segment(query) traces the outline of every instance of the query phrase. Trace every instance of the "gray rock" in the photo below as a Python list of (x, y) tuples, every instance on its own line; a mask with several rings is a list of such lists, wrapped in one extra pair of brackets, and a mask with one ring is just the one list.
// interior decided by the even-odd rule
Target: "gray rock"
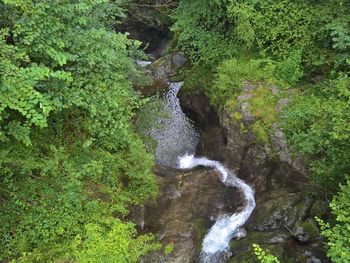
[(276, 86), (272, 86), (271, 89), (271, 91), (273, 95), (277, 95), (279, 92), (279, 88)]
[[(167, 80), (172, 77), (173, 79), (176, 75), (180, 75), (179, 70), (185, 66), (188, 61), (184, 54), (180, 52), (174, 52), (172, 53), (167, 55), (160, 58), (152, 63), (149, 67), (152, 71), (152, 75), (157, 79)], [(180, 79), (177, 79), (177, 81), (181, 81), (181, 77)]]
[(241, 114), (243, 122), (247, 125), (248, 124), (252, 123), (255, 119), (251, 113), (250, 110), (250, 106), (248, 102), (243, 102), (241, 106)]
[(313, 218), (317, 216), (317, 217), (321, 218), (329, 212), (329, 208), (328, 203), (322, 200), (316, 200), (311, 208), (310, 212), (310, 216)]
[(291, 100), (288, 98), (281, 98), (277, 103), (276, 107), (276, 111), (279, 112), (281, 112), (282, 109), (287, 106), (291, 103)]
[(296, 224), (292, 231), (292, 234), (294, 238), (295, 238), (301, 242), (307, 242), (313, 239), (313, 238), (317, 237), (318, 233), (318, 229), (317, 225), (314, 221), (314, 220), (310, 218), (305, 221), (301, 221)]

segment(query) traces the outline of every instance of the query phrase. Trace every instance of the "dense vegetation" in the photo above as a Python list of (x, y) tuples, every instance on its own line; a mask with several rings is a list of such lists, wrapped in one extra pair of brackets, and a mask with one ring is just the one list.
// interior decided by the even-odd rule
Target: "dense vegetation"
[(157, 186), (151, 167), (154, 161), (145, 151), (141, 141), (134, 131), (131, 120), (141, 100), (132, 90), (132, 83), (140, 80), (140, 74), (134, 66), (134, 59), (140, 55), (137, 42), (129, 40), (125, 34), (115, 33), (112, 26), (124, 15), (120, 1), (95, 0), (61, 1), (24, 1), (0, 0), (0, 211), (0, 261), (9, 259), (20, 262), (136, 262), (140, 256), (158, 247), (150, 235), (137, 236), (134, 225), (124, 219), (128, 205), (140, 203), (156, 194)]
[[(129, 205), (141, 203), (157, 194), (157, 185), (151, 169), (153, 161), (133, 127), (132, 120), (142, 101), (132, 89), (133, 84), (142, 81), (142, 73), (135, 68), (135, 59), (141, 56), (140, 43), (129, 39), (126, 34), (115, 33), (115, 25), (124, 15), (125, 3), (147, 6), (154, 4), (162, 12), (172, 15), (173, 46), (184, 51), (191, 60), (192, 66), (186, 77), (187, 86), (203, 89), (216, 107), (232, 107), (246, 80), (266, 85), (278, 85), (283, 92), (293, 91), (293, 103), (279, 116), (267, 106), (276, 103), (276, 98), (262, 89), (257, 89), (251, 105), (257, 109), (264, 108), (264, 112), (258, 111), (260, 122), (254, 128), (259, 142), (265, 142), (271, 125), (279, 117), (290, 144), (296, 152), (303, 154), (309, 163), (311, 182), (320, 196), (334, 196), (331, 206), (334, 216), (328, 224), (320, 221), (323, 235), (328, 238), (328, 254), (334, 262), (350, 262), (348, 208), (350, 187), (345, 176), (350, 173), (350, 59), (350, 2), (343, 0), (301, 1), (291, 0), (178, 0), (150, 1), (82, 0), (68, 1), (48, 0), (34, 1), (0, 0), (0, 236), (0, 260), (12, 260), (16, 262), (129, 262), (135, 262), (144, 254), (159, 247), (151, 235), (137, 235), (134, 225), (126, 220)], [(254, 252), (265, 262), (277, 262), (276, 258), (266, 253), (257, 245)]]
[[(329, 225), (324, 225), (323, 234), (329, 238), (329, 256), (336, 262), (350, 262), (350, 254), (347, 248), (350, 235), (340, 230), (346, 228), (348, 223), (346, 214), (348, 209), (350, 187), (346, 182), (346, 176), (350, 171), (349, 159), (350, 155), (350, 78), (349, 74), (350, 30), (350, 2), (343, 0), (303, 1), (287, 0), (278, 1), (270, 0), (196, 0), (190, 1), (182, 0), (173, 14), (174, 23), (172, 29), (177, 47), (181, 49), (191, 58), (192, 66), (185, 80), (187, 87), (203, 90), (209, 97), (214, 105), (220, 108), (229, 108), (235, 105), (237, 96), (247, 80), (260, 85), (276, 85), (290, 97), (293, 93), (293, 102), (279, 117), (290, 144), (295, 151), (304, 155), (309, 164), (311, 181), (313, 192), (327, 199), (338, 191), (340, 183), (344, 185), (331, 203), (331, 207), (335, 217)], [(266, 142), (269, 125), (276, 120), (270, 105), (274, 105), (272, 96), (263, 93), (262, 88), (255, 104), (266, 111), (260, 117), (259, 127), (255, 127), (256, 137), (260, 138), (259, 142)]]

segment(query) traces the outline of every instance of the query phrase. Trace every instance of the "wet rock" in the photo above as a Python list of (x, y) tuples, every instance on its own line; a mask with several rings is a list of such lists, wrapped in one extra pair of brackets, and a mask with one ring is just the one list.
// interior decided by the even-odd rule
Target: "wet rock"
[(150, 6), (135, 5), (133, 6), (129, 6), (128, 14), (122, 22), (122, 23), (117, 25), (117, 30), (123, 32), (127, 32), (130, 38), (138, 40), (142, 42), (142, 47), (146, 48), (146, 52), (152, 54), (157, 58), (164, 55), (165, 45), (169, 36), (169, 26), (171, 23), (169, 16), (157, 11), (156, 9)]
[(294, 239), (291, 239), (285, 244), (284, 249), (284, 257), (289, 259), (289, 261), (281, 261), (284, 262), (289, 262), (304, 263), (302, 262), (311, 263), (318, 263), (322, 262), (325, 263), (329, 263), (330, 261), (329, 259), (325, 257), (325, 249), (323, 245), (319, 242), (311, 242), (305, 243), (301, 246), (299, 241), (298, 241)]
[(297, 206), (302, 206), (303, 202), (303, 199), (301, 195), (297, 193), (288, 193), (287, 189), (282, 188), (273, 191), (269, 191), (262, 194), (256, 196), (256, 200), (257, 204), (256, 209), (250, 219), (248, 229), (258, 231), (271, 231), (275, 230), (284, 229), (286, 225), (295, 222), (299, 219), (299, 213), (295, 212), (293, 208)]
[(239, 240), (232, 240), (230, 243), (231, 248), (233, 252), (234, 253), (242, 250), (246, 250), (251, 248), (254, 243), (256, 243), (260, 245), (269, 244), (278, 244), (283, 243), (290, 237), (289, 233), (285, 230), (284, 231), (280, 230), (278, 231), (269, 231), (265, 232), (261, 231), (250, 231), (245, 239)]
[(182, 109), (186, 113), (190, 116), (201, 129), (205, 129), (209, 127), (219, 128), (219, 119), (215, 110), (210, 104), (210, 102), (206, 95), (202, 91), (197, 91), (189, 93), (181, 89), (178, 95)]
[(291, 100), (288, 98), (283, 98), (281, 99), (277, 102), (276, 109), (277, 112), (281, 112), (282, 109), (290, 104)]
[(150, 232), (154, 233), (164, 245), (174, 243), (174, 249), (169, 255), (165, 255), (160, 251), (151, 254), (144, 258), (142, 262), (193, 262), (198, 259), (202, 241), (206, 232), (214, 222), (220, 214), (233, 213), (237, 208), (243, 204), (241, 198), (240, 193), (234, 189), (225, 187), (220, 181), (216, 172), (202, 168), (196, 169), (192, 171), (180, 171), (168, 167), (160, 166), (156, 166), (154, 170), (158, 177), (160, 188), (160, 194), (157, 200), (145, 204), (142, 220), (133, 220), (136, 222), (144, 221), (143, 230), (139, 224), (140, 231)]
[(312, 206), (310, 210), (310, 214), (311, 218), (317, 217), (321, 218), (325, 216), (329, 211), (329, 208), (328, 203), (322, 200), (316, 200)]
[[(239, 250), (234, 250), (233, 254), (234, 255), (230, 258), (229, 263), (243, 263), (241, 262), (248, 263), (258, 263), (262, 262), (258, 259), (254, 253), (252, 246), (253, 243), (258, 243), (253, 241), (248, 247), (242, 248)], [(279, 261), (282, 262), (291, 262), (289, 261), (282, 261), (285, 259), (283, 255), (284, 252), (283, 245), (279, 244), (263, 244), (265, 245), (260, 245), (265, 251), (274, 255), (281, 260)]]
[(301, 242), (307, 242), (317, 237), (318, 233), (318, 228), (316, 223), (313, 219), (309, 218), (305, 221), (301, 221), (297, 223), (294, 227), (292, 231), (292, 236)]
[(181, 74), (180, 69), (184, 67), (187, 63), (188, 61), (187, 59), (182, 52), (174, 52), (172, 53), (164, 56), (153, 62), (149, 67), (152, 72), (152, 75), (157, 79), (167, 80), (170, 79), (173, 81), (181, 81), (183, 78)]
[(185, 66), (187, 62), (187, 58), (180, 52), (174, 52), (164, 56), (144, 67), (146, 74), (151, 80), (147, 83), (138, 86), (134, 86), (134, 90), (138, 91), (144, 96), (148, 97), (165, 92), (168, 88), (168, 82), (179, 82), (183, 80), (183, 75), (181, 69)]
[(242, 227), (238, 229), (234, 234), (233, 239), (238, 240), (246, 237), (247, 235), (247, 231)]
[[(272, 94), (279, 96), (279, 92), (278, 87), (261, 84), (253, 84), (249, 82), (245, 82), (242, 93), (238, 95), (233, 107), (220, 109), (217, 113), (219, 123), (211, 124), (205, 121), (201, 121), (203, 131), (203, 135), (197, 149), (199, 154), (207, 155), (211, 158), (223, 161), (232, 169), (236, 171), (240, 171), (241, 177), (248, 180), (254, 187), (257, 192), (265, 191), (269, 188), (273, 188), (278, 187), (278, 184), (289, 185), (295, 185), (299, 190), (306, 181), (307, 171), (306, 166), (300, 156), (295, 156), (290, 150), (285, 138), (284, 133), (277, 122), (272, 124), (271, 131), (266, 137), (266, 142), (262, 143), (256, 140), (257, 136), (251, 128), (255, 124), (258, 119), (252, 114), (250, 102), (255, 92), (258, 87), (265, 89)], [(188, 96), (181, 94), (179, 99), (184, 103), (185, 107), (190, 109), (191, 115), (200, 120), (205, 120), (206, 113), (212, 119), (208, 111), (204, 111), (199, 105), (205, 100), (201, 97), (195, 96), (189, 99), (192, 94)], [(281, 98), (277, 101), (276, 108), (277, 113), (283, 107), (287, 106), (290, 101), (290, 98)], [(216, 113), (215, 109), (209, 112)], [(207, 106), (207, 102), (202, 104)], [(214, 137), (222, 139), (213, 139)]]

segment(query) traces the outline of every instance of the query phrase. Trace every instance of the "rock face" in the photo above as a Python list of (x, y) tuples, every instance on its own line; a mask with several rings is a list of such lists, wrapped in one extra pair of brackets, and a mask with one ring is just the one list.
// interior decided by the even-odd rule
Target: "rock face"
[(146, 85), (142, 86), (135, 86), (134, 89), (138, 91), (145, 96), (149, 97), (159, 93), (165, 92), (168, 88), (168, 81), (178, 82), (183, 80), (183, 75), (181, 71), (188, 63), (187, 59), (182, 52), (172, 52), (156, 60), (149, 65), (144, 68), (147, 75), (152, 79), (151, 84)]
[[(307, 169), (300, 156), (293, 156), (287, 145), (284, 134), (277, 121), (272, 123), (268, 136), (267, 141), (257, 142), (257, 135), (254, 131), (254, 124), (260, 122), (260, 117), (254, 116), (251, 110), (250, 100), (255, 96), (254, 92), (259, 86), (246, 83), (241, 94), (238, 96), (234, 106), (227, 109), (222, 109), (217, 112), (219, 119), (219, 125), (212, 125), (204, 130), (201, 142), (198, 147), (198, 154), (208, 156), (214, 158), (223, 160), (227, 165), (240, 173), (243, 178), (253, 184), (256, 191), (261, 192), (274, 186), (279, 187), (282, 185), (297, 187), (302, 187), (303, 183), (307, 181)], [(220, 130), (223, 144), (219, 145), (214, 144), (205, 138), (211, 138), (218, 133), (218, 127)], [(276, 101), (275, 109), (277, 113), (288, 102), (284, 97)], [(272, 93), (278, 93), (277, 87), (262, 87)], [(197, 115), (201, 116), (203, 114), (200, 110)], [(220, 153), (215, 149), (220, 146)], [(197, 100), (198, 98), (194, 96), (191, 100)], [(191, 102), (192, 105), (197, 102)]]
[(197, 260), (201, 247), (202, 240), (207, 230), (219, 216), (228, 213), (233, 213), (237, 208), (243, 204), (239, 193), (234, 189), (225, 187), (218, 179), (218, 174), (212, 170), (202, 169), (197, 169), (190, 172), (176, 170), (168, 167), (160, 166), (155, 166), (155, 172), (158, 176), (160, 188), (160, 194), (155, 202), (150, 202), (135, 211), (132, 217), (142, 231), (155, 233), (163, 245), (173, 244), (174, 247), (171, 253), (165, 255), (162, 251), (154, 253), (143, 259), (143, 262), (168, 262), (191, 263)]
[[(264, 249), (269, 250), (283, 262), (328, 262), (322, 245), (318, 227), (314, 220), (314, 216), (323, 217), (327, 214), (327, 204), (304, 191), (307, 180), (307, 169), (301, 157), (293, 155), (289, 148), (277, 117), (282, 108), (288, 106), (290, 100), (281, 95), (278, 88), (265, 85), (247, 83), (230, 108), (218, 110), (211, 106), (207, 97), (200, 91), (189, 94), (180, 90), (179, 98), (184, 111), (202, 128), (202, 134), (196, 153), (221, 162), (231, 169), (255, 189), (256, 207), (246, 225), (247, 235), (244, 239), (231, 241), (231, 251), (225, 254), (230, 262), (258, 262), (252, 251), (252, 243), (258, 243)], [(215, 172), (203, 169), (198, 169), (188, 172), (175, 170), (167, 167), (158, 166), (154, 169), (160, 183), (160, 194), (157, 200), (140, 207), (133, 215), (133, 220), (137, 222), (141, 232), (152, 232), (157, 236), (164, 246), (169, 245), (175, 247), (169, 254), (159, 251), (145, 257), (142, 262), (197, 262), (203, 238), (217, 217), (225, 213), (233, 213), (243, 204), (239, 193), (233, 189), (226, 188), (218, 179)], [(157, 60), (147, 68), (151, 75), (157, 79), (155, 93), (161, 90), (168, 79), (181, 80), (180, 70), (187, 62), (182, 53), (173, 53)], [(260, 96), (274, 97), (269, 105), (261, 105)]]
[[(253, 127), (263, 122), (263, 118), (257, 114), (252, 104), (258, 88), (263, 89), (260, 93), (275, 96), (274, 105), (268, 105), (277, 116), (283, 107), (287, 106), (290, 100), (280, 96), (278, 88), (265, 85), (253, 84), (246, 82), (241, 93), (231, 107), (218, 110), (210, 106), (208, 99), (203, 99), (204, 94), (198, 93), (186, 94), (180, 93), (180, 101), (185, 110), (195, 117), (202, 126), (203, 133), (197, 148), (197, 154), (221, 161), (233, 170), (256, 190), (256, 207), (245, 226), (248, 231), (247, 238), (231, 242), (233, 256), (229, 262), (257, 262), (252, 250), (252, 244), (257, 243), (277, 256), (281, 262), (328, 262), (322, 245), (318, 227), (314, 220), (314, 216), (325, 216), (327, 205), (304, 191), (307, 180), (307, 171), (306, 166), (300, 156), (294, 156), (288, 147), (283, 131), (278, 122), (278, 118), (272, 119), (268, 132), (259, 134)], [(260, 134), (264, 135), (263, 139), (258, 141)]]
[(149, 67), (155, 79), (160, 79), (166, 81), (168, 80), (173, 81), (182, 81), (181, 74), (179, 74), (179, 70), (184, 67), (187, 63), (188, 61), (187, 59), (182, 52), (173, 52), (162, 57), (152, 63)]
[(169, 16), (162, 13), (152, 6), (157, 4), (155, 1), (148, 6), (146, 5), (130, 5), (129, 9), (128, 14), (122, 22), (122, 23), (117, 25), (117, 30), (123, 32), (128, 32), (131, 39), (136, 39), (142, 42), (143, 46), (146, 50), (147, 53), (152, 55), (156, 59), (164, 55), (165, 45), (166, 47), (169, 37), (169, 27), (171, 23)]

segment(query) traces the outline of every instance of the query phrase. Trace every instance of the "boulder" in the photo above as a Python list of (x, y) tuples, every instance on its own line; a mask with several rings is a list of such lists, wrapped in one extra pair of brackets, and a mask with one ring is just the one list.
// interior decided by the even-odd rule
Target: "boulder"
[(318, 235), (318, 231), (319, 231), (316, 223), (313, 219), (309, 218), (307, 220), (303, 221), (299, 221), (294, 227), (292, 231), (292, 236), (299, 241), (304, 243), (309, 241), (317, 237)]
[(171, 81), (178, 82), (183, 80), (183, 77), (180, 71), (180, 69), (184, 68), (188, 62), (187, 58), (185, 56), (182, 52), (174, 52), (160, 58), (152, 63), (149, 67), (155, 79), (160, 79), (165, 81), (169, 80)]

